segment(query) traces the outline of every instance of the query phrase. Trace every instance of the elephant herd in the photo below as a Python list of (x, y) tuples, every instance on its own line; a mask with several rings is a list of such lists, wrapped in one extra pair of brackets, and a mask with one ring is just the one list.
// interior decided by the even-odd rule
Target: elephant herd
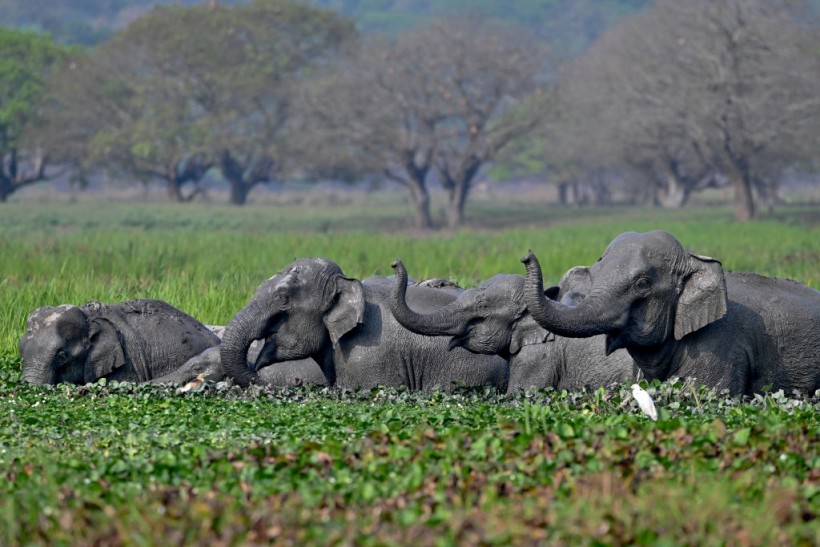
[(617, 237), (593, 266), (571, 268), (557, 286), (544, 290), (539, 262), (531, 252), (523, 260), (527, 275), (499, 274), (472, 289), (462, 289), (441, 279), (413, 283), (401, 261), (393, 262), (394, 276), (358, 280), (345, 276), (338, 264), (323, 258), (298, 259), (259, 286), (248, 303), (223, 327), (209, 327), (161, 300), (137, 300), (107, 305), (99, 303), (38, 308), (29, 316), (26, 331), (19, 344), (24, 380), (38, 384), (94, 382), (98, 379), (165, 384), (181, 383), (197, 377), (215, 380), (230, 378), (242, 387), (253, 383), (283, 386), (304, 383), (367, 389), (380, 385), (426, 391), (464, 386), (490, 386), (510, 393), (529, 388), (592, 388), (635, 380), (683, 377), (735, 394), (750, 394), (770, 389), (813, 393), (820, 388), (820, 292), (797, 282), (745, 273), (724, 272), (719, 261), (687, 252), (669, 232), (655, 231), (643, 234), (628, 232)]

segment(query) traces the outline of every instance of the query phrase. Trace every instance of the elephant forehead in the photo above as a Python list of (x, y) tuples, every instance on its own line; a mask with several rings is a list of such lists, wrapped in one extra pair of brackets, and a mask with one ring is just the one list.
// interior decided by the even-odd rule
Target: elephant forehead
[(76, 307), (71, 305), (62, 305), (55, 308), (54, 312), (47, 316), (43, 321), (43, 326), (49, 326), (61, 316), (65, 312)]
[(295, 261), (270, 278), (268, 281), (273, 281), (277, 284), (284, 282), (292, 282), (300, 278), (308, 278), (316, 276), (322, 277), (326, 275), (337, 274), (341, 273), (340, 268), (333, 262), (324, 258), (304, 258)]

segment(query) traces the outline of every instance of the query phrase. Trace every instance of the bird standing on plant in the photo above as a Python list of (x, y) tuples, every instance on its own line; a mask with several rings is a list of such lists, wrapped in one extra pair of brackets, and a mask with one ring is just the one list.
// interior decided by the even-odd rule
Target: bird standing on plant
[(633, 398), (637, 401), (640, 408), (645, 415), (654, 421), (657, 421), (657, 412), (653, 401), (649, 394), (637, 384), (631, 384)]

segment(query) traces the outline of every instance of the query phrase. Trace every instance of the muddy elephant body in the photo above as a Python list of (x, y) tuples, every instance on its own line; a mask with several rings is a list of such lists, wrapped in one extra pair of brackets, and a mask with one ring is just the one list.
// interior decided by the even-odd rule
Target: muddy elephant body
[(656, 231), (644, 234), (627, 233), (615, 238), (595, 265), (570, 272), (586, 279), (585, 297), (576, 305), (565, 305), (543, 298), (540, 266), (532, 253), (523, 259), (527, 268), (526, 300), (533, 317), (544, 327), (564, 336), (583, 337), (606, 334), (607, 353), (625, 347), (648, 379), (665, 379), (675, 376), (694, 378), (701, 383), (736, 394), (750, 394), (770, 389), (797, 390), (812, 394), (820, 385), (820, 292), (790, 280), (771, 278), (749, 273), (725, 273), (717, 260), (688, 253), (670, 233)]
[(40, 307), (29, 315), (27, 329), (19, 343), (20, 354), (23, 360), (23, 379), (38, 384), (53, 384), (64, 382), (82, 384), (104, 378), (117, 381), (144, 382), (177, 369), (191, 358), (220, 343), (220, 339), (200, 322), (162, 300), (141, 299), (107, 305), (95, 301), (81, 306)]
[(390, 303), (392, 315), (406, 328), (421, 335), (449, 337), (448, 348), (462, 347), (477, 354), (498, 355), (509, 361), (510, 373), (508, 392), (537, 388), (595, 388), (632, 380), (637, 373), (632, 360), (625, 351), (606, 356), (603, 335), (587, 339), (557, 337), (536, 323), (527, 311), (523, 296), (525, 281), (524, 276), (503, 274), (497, 275), (477, 287), (461, 292), (456, 300), (446, 306), (431, 313), (421, 313), (407, 305), (402, 281), (407, 275), (401, 260), (393, 264), (397, 280), (393, 288)]
[[(459, 384), (469, 386), (493, 386), (503, 390), (507, 387), (508, 369), (505, 360), (492, 356), (476, 356), (464, 350), (448, 352), (446, 340), (426, 338), (405, 329), (392, 317), (387, 302), (393, 283), (386, 278), (370, 277), (363, 282), (344, 276), (338, 265), (326, 259), (314, 258), (297, 260), (260, 286), (248, 304), (234, 316), (227, 328), (222, 344), (221, 357), (227, 373), (243, 386), (258, 381), (257, 374), (246, 365), (248, 350), (254, 340), (264, 339), (265, 343), (256, 361), (256, 369), (285, 360), (313, 357), (319, 365), (328, 384), (346, 388), (371, 388), (379, 385), (429, 391), (435, 388), (450, 389)], [(434, 309), (453, 301), (454, 296), (444, 291), (414, 285), (407, 289), (413, 304), (425, 309)]]

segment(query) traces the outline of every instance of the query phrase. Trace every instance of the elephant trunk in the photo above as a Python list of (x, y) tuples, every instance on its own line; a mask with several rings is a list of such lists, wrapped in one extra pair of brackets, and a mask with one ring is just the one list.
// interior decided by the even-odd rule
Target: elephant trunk
[(534, 320), (542, 327), (560, 336), (578, 338), (589, 337), (608, 332), (612, 327), (607, 323), (601, 308), (596, 298), (587, 297), (576, 306), (569, 306), (547, 299), (544, 294), (542, 272), (538, 260), (531, 251), (520, 260), (525, 264), (527, 273), (524, 290), (524, 295), (527, 307)]
[(430, 336), (453, 335), (459, 334), (465, 322), (460, 313), (456, 313), (460, 308), (457, 301), (428, 314), (421, 314), (409, 308), (406, 301), (407, 280), (408, 278), (406, 270), (401, 260), (396, 260), (391, 265), (396, 275), (396, 283), (392, 292), (391, 297), (388, 301), (392, 313), (395, 318), (402, 326), (415, 333)]
[(253, 300), (235, 315), (227, 326), (222, 341), (220, 352), (220, 359), (226, 375), (231, 378), (242, 387), (246, 387), (257, 380), (257, 374), (249, 369), (247, 365), (248, 351), (253, 341), (263, 337), (266, 320), (266, 315), (260, 305)]
[(56, 374), (54, 369), (49, 360), (39, 360), (29, 361), (25, 362), (22, 371), (22, 377), (25, 382), (36, 385), (52, 385), (56, 383)]

